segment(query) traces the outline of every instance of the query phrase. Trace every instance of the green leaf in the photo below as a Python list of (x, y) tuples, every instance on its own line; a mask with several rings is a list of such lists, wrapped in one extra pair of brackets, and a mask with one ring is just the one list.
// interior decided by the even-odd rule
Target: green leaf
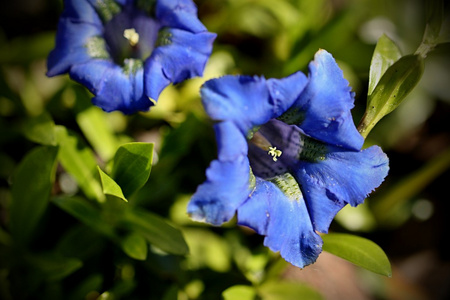
[(170, 225), (162, 218), (152, 213), (134, 208), (136, 209), (125, 211), (122, 222), (122, 226), (123, 226), (142, 235), (149, 243), (166, 252), (178, 255), (184, 255), (188, 253), (189, 249), (180, 231)]
[(56, 197), (52, 199), (53, 203), (80, 221), (84, 224), (92, 228), (98, 232), (114, 240), (118, 240), (113, 228), (107, 223), (103, 219), (100, 210), (95, 207), (91, 204), (87, 202), (84, 198), (78, 197)]
[(256, 299), (256, 292), (254, 288), (255, 287), (250, 286), (240, 285), (236, 285), (229, 288), (222, 292), (222, 297), (223, 295), (224, 300), (252, 300)]
[(132, 233), (122, 240), (122, 244), (121, 245), (124, 252), (130, 257), (139, 260), (145, 260), (147, 256), (148, 249), (148, 245), (146, 239), (141, 235), (136, 233)]
[(55, 126), (54, 122), (50, 115), (46, 111), (44, 113), (36, 117), (30, 118), (26, 121), (22, 129), (25, 136), (27, 138), (31, 141), (41, 144), (45, 145), (56, 146), (55, 132), (54, 130)]
[(370, 96), (375, 88), (380, 79), (387, 69), (399, 59), (402, 57), (401, 52), (397, 46), (390, 38), (383, 34), (378, 41), (371, 60), (369, 79), (368, 96)]
[(47, 280), (52, 281), (60, 280), (66, 277), (82, 267), (83, 263), (82, 261), (76, 258), (69, 258), (60, 256), (54, 253), (50, 253), (46, 254), (41, 254), (37, 255), (33, 254), (28, 260), (31, 264), (39, 270)]
[(108, 123), (104, 112), (100, 108), (90, 105), (90, 107), (78, 113), (76, 117), (77, 122), (86, 138), (103, 160), (106, 161), (110, 160), (113, 156), (116, 149), (119, 143)]
[(26, 244), (30, 238), (35, 227), (47, 207), (54, 180), (56, 165), (56, 160), (58, 152), (58, 147), (48, 146), (42, 146), (34, 149), (26, 155), (17, 168), (13, 177), (12, 192), (12, 198), (10, 218), (11, 233), (14, 241), (21, 245)]
[(151, 165), (153, 157), (153, 144), (149, 143), (130, 143), (122, 145), (117, 151), (114, 157), (114, 164), (112, 169), (111, 176), (122, 189), (124, 195), (128, 197), (142, 187), (147, 181), (149, 177), (151, 169)]
[(296, 300), (300, 299), (317, 300), (324, 300), (320, 293), (308, 286), (297, 282), (290, 282), (270, 281), (266, 282), (258, 288), (258, 293), (262, 299), (267, 300)]
[(105, 196), (102, 191), (102, 189), (96, 175), (97, 171), (97, 163), (91, 150), (82, 142), (80, 138), (73, 133), (62, 126), (56, 126), (55, 130), (57, 142), (60, 147), (59, 159), (66, 171), (71, 174), (88, 198), (97, 200), (100, 202), (105, 202)]
[(110, 177), (105, 173), (101, 170), (99, 166), (97, 166), (100, 177), (104, 195), (110, 195), (118, 198), (124, 200), (122, 201), (128, 202), (128, 201), (123, 194), (121, 187)]
[(376, 244), (368, 239), (348, 234), (331, 233), (321, 236), (324, 242), (323, 246), (323, 250), (340, 257), (358, 266), (362, 267), (375, 273), (390, 277), (392, 273), (390, 263), (384, 251)]
[(369, 97), (365, 114), (358, 128), (359, 132), (366, 138), (368, 134), (376, 124), (380, 120), (399, 106), (404, 99), (413, 89), (419, 81), (424, 71), (424, 67), (423, 58), (418, 55), (408, 55), (401, 58), (388, 68)]
[(87, 295), (91, 292), (94, 291), (99, 291), (101, 288), (103, 283), (103, 279), (102, 275), (98, 274), (93, 274), (86, 278), (67, 295), (67, 300), (71, 300), (88, 299)]

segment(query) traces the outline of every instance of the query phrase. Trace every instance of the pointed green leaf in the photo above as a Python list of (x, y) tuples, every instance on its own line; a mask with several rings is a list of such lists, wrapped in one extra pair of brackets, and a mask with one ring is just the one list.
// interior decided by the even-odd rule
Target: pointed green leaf
[(54, 130), (55, 126), (54, 122), (50, 115), (46, 112), (38, 116), (28, 119), (25, 123), (22, 129), (25, 136), (30, 140), (39, 144), (55, 146), (56, 145), (55, 132)]
[(258, 295), (260, 295), (262, 299), (267, 300), (295, 300), (299, 299), (318, 300), (324, 300), (320, 293), (308, 286), (304, 284), (293, 282), (268, 281), (261, 285), (258, 289)]
[(408, 55), (402, 57), (390, 67), (387, 70), (381, 78), (373, 92), (369, 96), (365, 114), (358, 129), (362, 136), (366, 137), (378, 121), (398, 107), (404, 99), (413, 89), (419, 81), (424, 71), (424, 67), (423, 58), (418, 55)]
[(83, 132), (84, 135), (95, 150), (104, 161), (108, 161), (112, 158), (119, 143), (108, 123), (104, 111), (97, 107), (90, 105), (88, 108), (83, 110), (77, 114), (76, 119), (78, 124)]
[(371, 95), (376, 86), (380, 79), (387, 69), (399, 59), (402, 57), (401, 52), (397, 46), (390, 38), (383, 34), (378, 41), (372, 57), (370, 68), (369, 80), (368, 95)]
[(114, 240), (117, 240), (114, 230), (109, 224), (102, 220), (101, 211), (95, 207), (90, 203), (83, 198), (77, 197), (56, 197), (52, 199), (52, 202), (65, 211), (86, 225), (92, 228), (98, 232)]
[(136, 233), (132, 233), (122, 240), (122, 245), (121, 243), (122, 248), (127, 255), (132, 258), (139, 260), (145, 260), (147, 256), (148, 249), (148, 245), (146, 239), (141, 235)]
[(117, 151), (114, 157), (114, 163), (111, 176), (122, 189), (124, 195), (128, 197), (142, 187), (147, 181), (150, 174), (153, 155), (153, 144), (149, 143), (139, 143), (130, 143), (122, 145)]
[(101, 170), (99, 166), (97, 166), (100, 177), (104, 195), (110, 195), (118, 198), (124, 200), (122, 201), (128, 202), (128, 201), (123, 194), (121, 187), (110, 177), (105, 173)]
[(81, 140), (77, 135), (62, 126), (56, 126), (55, 130), (57, 142), (60, 147), (59, 159), (66, 171), (71, 174), (88, 198), (92, 199), (96, 199), (101, 202), (105, 202), (105, 197), (103, 193), (99, 182), (96, 175), (97, 171), (97, 163), (92, 152)]
[(240, 285), (236, 285), (229, 288), (222, 292), (222, 297), (223, 295), (224, 300), (255, 300), (256, 298), (256, 292), (254, 288), (255, 287), (250, 286)]
[(375, 273), (390, 277), (392, 273), (390, 263), (384, 251), (375, 243), (367, 239), (353, 235), (347, 234), (330, 233), (322, 236), (324, 242), (323, 246), (323, 250), (340, 257), (358, 266), (362, 267)]
[(162, 250), (171, 254), (184, 255), (188, 253), (189, 249), (180, 231), (170, 225), (162, 218), (152, 213), (142, 210), (134, 209), (125, 211), (122, 222), (122, 226), (123, 226), (142, 235), (148, 242)]
[(46, 279), (50, 281), (54, 281), (62, 279), (66, 277), (82, 267), (83, 263), (82, 261), (76, 258), (70, 258), (62, 257), (54, 253), (47, 254), (34, 255), (28, 258), (30, 263), (40, 271)]
[(11, 210), (10, 217), (11, 233), (15, 242), (21, 245), (26, 244), (30, 238), (33, 230), (47, 207), (54, 180), (56, 165), (56, 160), (58, 152), (58, 147), (48, 146), (42, 146), (34, 149), (26, 155), (17, 168), (13, 177)]

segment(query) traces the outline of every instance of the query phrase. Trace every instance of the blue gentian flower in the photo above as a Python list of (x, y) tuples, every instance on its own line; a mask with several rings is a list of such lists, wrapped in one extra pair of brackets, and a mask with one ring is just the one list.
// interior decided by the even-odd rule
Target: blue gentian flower
[(309, 78), (299, 71), (283, 79), (265, 79), (261, 77), (237, 76), (226, 76), (205, 82), (201, 90), (203, 104), (207, 113), (217, 123), (214, 125), (218, 147), (218, 159), (214, 160), (206, 172), (207, 180), (200, 185), (188, 204), (188, 212), (193, 219), (219, 225), (233, 218), (237, 211), (237, 224), (248, 226), (265, 237), (264, 244), (274, 251), (278, 251), (285, 260), (300, 268), (314, 262), (322, 249), (322, 240), (318, 233), (326, 233), (336, 213), (347, 204), (355, 206), (363, 202), (366, 196), (382, 183), (388, 171), (388, 158), (377, 145), (361, 150), (364, 140), (355, 128), (350, 111), (353, 106), (354, 95), (332, 56), (322, 49), (315, 56), (315, 60), (309, 64)]
[(94, 94), (93, 103), (106, 111), (120, 110), (124, 113), (129, 114), (139, 111), (146, 111), (155, 103), (163, 89), (171, 83), (175, 84), (195, 76), (201, 76), (212, 49), (212, 44), (216, 35), (207, 31), (204, 25), (199, 21), (195, 4), (189, 0), (67, 0), (58, 25), (55, 48), (48, 57), (48, 76), (53, 76), (69, 72), (71, 78), (84, 85)]

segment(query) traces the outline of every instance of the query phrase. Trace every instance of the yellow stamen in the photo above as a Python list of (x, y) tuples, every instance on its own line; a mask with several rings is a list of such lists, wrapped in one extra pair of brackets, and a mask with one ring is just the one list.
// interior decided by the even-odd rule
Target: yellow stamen
[(129, 28), (131, 29), (125, 29), (123, 35), (129, 42), (131, 46), (135, 46), (138, 44), (139, 40), (139, 35), (134, 28)]
[(280, 157), (282, 155), (282, 151), (281, 150), (277, 150), (277, 148), (275, 147), (269, 147), (269, 149), (268, 154), (272, 156), (273, 156), (273, 161), (277, 162), (277, 157)]

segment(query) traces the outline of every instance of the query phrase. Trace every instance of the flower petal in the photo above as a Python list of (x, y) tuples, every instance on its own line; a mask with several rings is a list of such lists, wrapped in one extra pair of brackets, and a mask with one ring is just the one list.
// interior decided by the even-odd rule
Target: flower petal
[(291, 108), (292, 111), (297, 111), (303, 115), (303, 121), (298, 125), (308, 135), (322, 141), (355, 150), (361, 149), (364, 139), (358, 132), (354, 124), (350, 111), (353, 107), (354, 95), (351, 91), (347, 80), (343, 77), (343, 73), (336, 63), (333, 57), (326, 50), (321, 50), (316, 53), (314, 61), (309, 64), (309, 83)]
[(158, 99), (159, 95), (165, 87), (171, 83), (176, 84), (189, 78), (202, 75), (204, 68), (212, 50), (212, 43), (216, 36), (215, 34), (207, 32), (203, 32), (196, 34), (181, 30), (175, 29), (168, 29), (168, 38), (170, 41), (165, 45), (160, 46), (154, 49), (150, 57), (146, 60), (145, 67), (145, 88), (147, 96), (154, 100)]
[(343, 150), (336, 147), (330, 147), (330, 151), (324, 160), (319, 162), (301, 162), (296, 177), (300, 183), (315, 230), (321, 232), (326, 233), (331, 222), (337, 212), (347, 203), (355, 206), (362, 203), (368, 194), (376, 188), (382, 183), (388, 172), (388, 158), (379, 147), (373, 146), (360, 152)]
[(197, 16), (197, 8), (195, 4), (192, 0), (159, 0), (156, 4), (156, 16), (163, 26), (174, 28), (182, 29), (193, 33), (197, 33), (201, 32), (206, 31), (205, 27), (200, 21)]
[(218, 156), (219, 160), (224, 161), (233, 161), (241, 156), (247, 156), (248, 150), (247, 142), (245, 138), (240, 131), (233, 122), (227, 121), (223, 122), (220, 122), (214, 125), (215, 134), (218, 148)]
[(48, 69), (47, 76), (56, 76), (68, 72), (72, 65), (86, 62), (92, 58), (89, 52), (88, 43), (90, 39), (96, 36), (100, 36), (102, 32), (100, 28), (94, 25), (86, 23), (79, 23), (67, 18), (61, 18), (58, 25), (58, 29), (56, 37), (56, 47), (50, 53), (48, 57), (47, 64)]
[(264, 245), (268, 247), (273, 251), (280, 251), (281, 256), (287, 261), (296, 266), (302, 268), (307, 265), (314, 263), (321, 251), (322, 241), (319, 235), (314, 232), (305, 203), (303, 198), (293, 200), (288, 198), (275, 184), (267, 181), (257, 180), (256, 190), (247, 201), (238, 208), (238, 223), (252, 228), (260, 234), (265, 235)]
[(219, 225), (230, 220), (234, 215), (240, 204), (245, 201), (250, 193), (250, 183), (249, 176), (250, 172), (248, 160), (245, 156), (241, 156), (233, 161), (227, 161), (223, 162), (219, 160), (214, 160), (206, 172), (207, 180), (199, 186), (196, 192), (192, 197), (188, 205), (187, 210), (193, 220), (206, 222), (215, 225)]
[(203, 105), (207, 113), (213, 120), (218, 121), (229, 120), (235, 123), (244, 135), (247, 135), (252, 128), (263, 124), (270, 120), (274, 115), (274, 104), (271, 98), (266, 84), (266, 80), (262, 77), (238, 76), (232, 76), (228, 75), (220, 78), (209, 80), (202, 86), (201, 91)]
[(70, 71), (71, 78), (87, 87), (95, 96), (92, 100), (94, 104), (100, 107), (104, 110), (108, 112), (115, 110), (119, 110), (126, 114), (130, 114), (135, 112), (148, 110), (152, 103), (143, 93), (143, 71), (142, 67), (127, 73), (122, 68), (110, 61), (106, 60), (96, 59), (83, 64), (79, 64), (72, 67)]
[(64, 3), (64, 10), (62, 14), (61, 13), (61, 18), (67, 18), (74, 22), (83, 23), (89, 23), (98, 26), (102, 27), (102, 23), (96, 11), (92, 5), (86, 0), (65, 0)]

